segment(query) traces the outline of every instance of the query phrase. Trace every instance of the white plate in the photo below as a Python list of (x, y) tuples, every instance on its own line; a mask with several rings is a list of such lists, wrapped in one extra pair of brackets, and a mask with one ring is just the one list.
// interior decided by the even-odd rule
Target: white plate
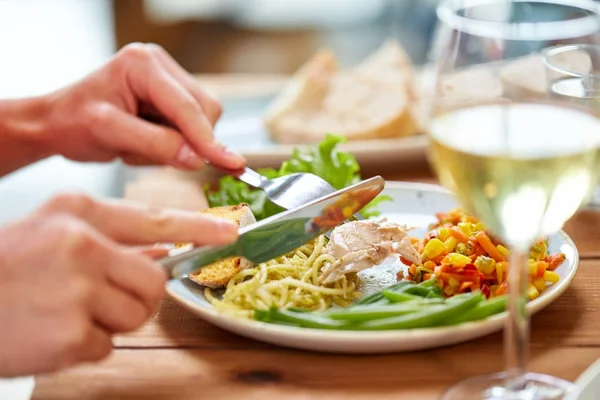
[[(344, 353), (377, 353), (411, 351), (454, 344), (470, 340), (500, 330), (506, 318), (506, 312), (481, 321), (467, 323), (455, 326), (423, 329), (379, 331), (375, 332), (321, 330), (283, 326), (236, 318), (218, 313), (203, 296), (203, 288), (190, 283), (174, 280), (168, 283), (167, 292), (179, 303), (203, 319), (226, 330), (257, 340), (288, 347), (317, 351)], [(427, 225), (435, 221), (435, 213), (449, 210), (457, 205), (455, 198), (448, 192), (438, 186), (417, 183), (387, 182), (383, 193), (392, 197), (394, 202), (384, 202), (379, 206), (383, 216), (387, 216), (391, 220), (422, 228), (413, 234), (421, 237)], [(550, 237), (549, 250), (552, 254), (561, 251), (566, 254), (566, 260), (556, 271), (561, 277), (560, 281), (548, 289), (536, 299), (527, 304), (528, 313), (536, 313), (548, 305), (562, 294), (569, 285), (578, 268), (578, 253), (573, 241), (562, 231)]]

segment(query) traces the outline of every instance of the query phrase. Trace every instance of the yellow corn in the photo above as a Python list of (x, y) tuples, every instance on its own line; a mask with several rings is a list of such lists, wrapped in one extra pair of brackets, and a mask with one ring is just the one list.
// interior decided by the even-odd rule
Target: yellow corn
[(506, 263), (504, 262), (498, 262), (496, 265), (496, 270), (498, 281), (499, 284), (503, 283), (505, 279), (506, 265)]
[(536, 278), (532, 283), (535, 288), (541, 293), (546, 289), (546, 283), (543, 278)]
[(472, 231), (484, 231), (485, 229), (485, 225), (481, 222), (479, 222), (473, 226)]
[(505, 247), (501, 245), (497, 245), (496, 247), (499, 252), (505, 257), (507, 257), (509, 253), (509, 250)]
[(438, 235), (440, 240), (445, 241), (447, 240), (450, 235), (449, 233), (449, 229), (447, 228), (440, 228), (439, 231)]
[(468, 222), (459, 222), (457, 225), (463, 232), (466, 236), (470, 236), (472, 231), (473, 224), (472, 224)]
[(454, 237), (450, 237), (445, 240), (444, 239), (444, 244), (447, 250), (448, 253), (453, 252), (455, 248), (458, 243), (458, 240)]
[(474, 264), (479, 271), (485, 275), (490, 275), (495, 271), (496, 267), (496, 263), (494, 259), (481, 255), (475, 260)]
[(463, 267), (468, 264), (471, 263), (471, 258), (461, 254), (457, 253), (450, 253), (447, 257), (448, 262), (451, 266), (456, 267)]
[(422, 258), (425, 259), (431, 259), (443, 254), (446, 252), (446, 247), (442, 241), (436, 238), (432, 238), (434, 239), (429, 240), (425, 247), (423, 251)]
[(560, 277), (556, 272), (552, 271), (545, 271), (543, 276), (543, 280), (546, 281), (553, 283), (557, 283), (559, 281)]
[(528, 296), (529, 300), (532, 300), (538, 297), (540, 293), (536, 287), (531, 284), (529, 284), (527, 291), (527, 298)]
[(537, 261), (536, 261), (532, 259), (528, 259), (528, 271), (530, 276), (536, 276), (537, 274)]

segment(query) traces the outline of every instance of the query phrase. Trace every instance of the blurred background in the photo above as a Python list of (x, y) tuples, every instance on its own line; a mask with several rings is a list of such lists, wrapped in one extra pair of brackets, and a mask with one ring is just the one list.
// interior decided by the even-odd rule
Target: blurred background
[[(0, 98), (13, 98), (43, 94), (73, 82), (100, 66), (120, 48), (130, 42), (152, 42), (160, 44), (186, 69), (218, 85), (219, 74), (237, 74), (241, 77), (251, 74), (258, 78), (265, 76), (265, 84), (278, 85), (278, 80), (292, 73), (320, 48), (328, 48), (335, 52), (342, 66), (354, 65), (378, 47), (388, 38), (395, 38), (403, 45), (415, 64), (423, 63), (435, 21), (436, 0), (128, 0), (0, 0)], [(55, 193), (65, 190), (83, 191), (98, 196), (121, 196), (127, 171), (119, 163), (103, 164), (78, 164), (54, 157), (0, 179), (0, 224), (25, 214)], [(225, 98), (223, 124), (235, 117), (236, 112), (248, 112), (248, 103), (243, 107)]]

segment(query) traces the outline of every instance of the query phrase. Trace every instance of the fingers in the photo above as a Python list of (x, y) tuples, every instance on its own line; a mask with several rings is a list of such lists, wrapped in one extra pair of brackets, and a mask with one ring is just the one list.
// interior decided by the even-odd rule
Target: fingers
[(144, 255), (153, 259), (157, 259), (168, 256), (170, 252), (169, 248), (164, 247), (150, 246), (136, 246), (125, 249), (125, 251), (130, 252), (136, 254)]
[(177, 210), (160, 209), (121, 200), (114, 200), (98, 201), (86, 195), (80, 194), (61, 194), (53, 198), (38, 210), (39, 213), (63, 213), (71, 215), (83, 220), (100, 232), (118, 242), (134, 245), (139, 244), (153, 244), (159, 242), (177, 243), (182, 242), (190, 242), (195, 244), (216, 245), (230, 243), (238, 237), (238, 225), (231, 221), (204, 214)]
[[(126, 310), (134, 313), (130, 321), (116, 320), (117, 316), (107, 317), (102, 320), (117, 329), (126, 329), (128, 324), (134, 327), (146, 318), (153, 314), (163, 296), (168, 275), (161, 267), (148, 257), (125, 252), (115, 251), (112, 255), (108, 256), (105, 264), (108, 282), (118, 290), (112, 291), (113, 295), (120, 290), (128, 293), (143, 304), (145, 311), (132, 303), (133, 299), (127, 299), (124, 295), (114, 299), (111, 305), (107, 300), (100, 305), (109, 311), (115, 313), (114, 305), (119, 304), (125, 307), (131, 307)], [(124, 314), (124, 319), (127, 315), (119, 310), (118, 314)], [(105, 295), (111, 291), (104, 291)], [(103, 315), (99, 313), (95, 315)]]
[[(201, 168), (205, 163), (186, 142), (184, 138), (175, 130), (165, 126), (151, 123), (136, 117), (108, 104), (100, 104), (92, 111), (95, 115), (92, 130), (96, 136), (100, 138), (106, 147), (125, 153), (131, 154), (134, 160), (142, 160), (147, 163), (151, 160), (156, 164), (166, 164), (191, 169)], [(105, 132), (113, 132), (106, 136)]]
[(93, 362), (101, 360), (108, 356), (112, 350), (113, 346), (111, 335), (99, 326), (93, 325), (89, 327), (86, 337), (79, 345), (77, 350), (73, 353), (76, 362)]
[[(118, 333), (127, 332), (135, 329), (154, 313), (154, 307), (149, 309), (148, 304), (107, 282), (99, 282), (97, 283), (95, 300), (93, 304), (92, 314), (96, 323), (112, 333)], [(138, 276), (138, 280), (145, 281), (144, 276)]]
[(213, 104), (214, 101), (194, 86), (193, 93), (189, 90), (190, 84), (188, 78), (182, 83), (176, 76), (182, 77), (181, 71), (176, 72), (175, 77), (171, 71), (175, 70), (171, 65), (168, 70), (165, 66), (165, 56), (158, 54), (154, 47), (136, 45), (128, 47), (128, 54), (137, 61), (132, 68), (125, 70), (125, 78), (135, 97), (144, 102), (149, 103), (167, 119), (175, 125), (194, 151), (201, 157), (209, 160), (216, 165), (231, 169), (239, 169), (245, 164), (245, 160), (238, 154), (228, 150), (213, 138), (213, 122), (220, 113), (220, 109)]
[(164, 68), (188, 90), (201, 105), (207, 117), (213, 126), (216, 124), (222, 113), (222, 108), (219, 102), (202, 89), (196, 80), (186, 71), (161, 47), (154, 44), (150, 44), (151, 48), (153, 48), (158, 58), (161, 62)]

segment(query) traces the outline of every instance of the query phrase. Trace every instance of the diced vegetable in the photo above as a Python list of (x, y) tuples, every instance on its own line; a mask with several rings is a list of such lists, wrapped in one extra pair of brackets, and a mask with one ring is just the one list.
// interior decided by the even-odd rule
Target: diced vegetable
[(502, 255), (494, 245), (490, 239), (484, 231), (481, 231), (476, 234), (476, 240), (489, 255), (492, 258), (497, 262), (504, 261), (504, 257)]
[(458, 245), (458, 240), (454, 237), (448, 237), (445, 241), (444, 239), (444, 244), (448, 253), (452, 252), (455, 250), (457, 243)]
[(475, 261), (474, 265), (476, 266), (479, 271), (485, 275), (491, 275), (496, 269), (496, 261), (493, 259), (489, 257), (483, 255), (479, 255)]
[(435, 238), (428, 241), (424, 249), (422, 256), (424, 260), (432, 259), (443, 254), (447, 251), (445, 245), (441, 240)]
[(466, 266), (466, 265), (471, 263), (471, 259), (468, 257), (464, 255), (457, 253), (451, 253), (446, 256), (442, 262), (443, 263), (449, 264), (451, 268), (458, 268)]
[(553, 283), (557, 283), (560, 279), (560, 276), (555, 272), (551, 271), (547, 270), (549, 271), (545, 271), (543, 276), (543, 280), (546, 281)]

